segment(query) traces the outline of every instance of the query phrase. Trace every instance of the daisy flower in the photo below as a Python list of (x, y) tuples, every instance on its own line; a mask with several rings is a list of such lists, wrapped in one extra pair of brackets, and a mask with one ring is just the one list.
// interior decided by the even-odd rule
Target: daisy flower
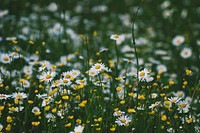
[(156, 68), (158, 72), (158, 73), (162, 73), (167, 71), (167, 67), (164, 65), (161, 64), (156, 67)]
[(5, 64), (11, 63), (11, 59), (9, 55), (7, 54), (1, 54), (0, 59), (1, 62)]
[(79, 126), (75, 126), (74, 131), (68, 132), (71, 133), (83, 133), (84, 127), (85, 126), (77, 125)]
[(79, 70), (74, 70), (70, 71), (72, 77), (75, 78), (81, 74)]
[(180, 54), (181, 57), (183, 58), (187, 58), (191, 57), (192, 53), (192, 50), (190, 48), (186, 47), (184, 48), (183, 48)]
[(51, 82), (55, 76), (56, 74), (57, 73), (53, 72), (47, 71), (49, 72), (42, 72), (42, 73), (39, 78), (42, 83), (43, 81), (46, 82)]
[(73, 83), (69, 80), (71, 79), (62, 78), (64, 79), (60, 79), (59, 81), (59, 85), (68, 86), (72, 84)]
[(31, 112), (34, 114), (40, 114), (41, 113), (39, 108), (37, 107), (33, 107)]
[(122, 116), (119, 116), (115, 122), (116, 123), (120, 126), (125, 126), (129, 124), (132, 120), (132, 117), (130, 116), (124, 115), (120, 115)]
[(64, 79), (68, 79), (72, 78), (72, 73), (69, 71), (65, 72), (63, 72), (62, 75)]
[(176, 91), (178, 92), (173, 92), (173, 94), (175, 97), (184, 98), (185, 97), (185, 93), (182, 91)]
[(16, 92), (12, 94), (12, 98), (17, 99), (15, 100), (23, 99), (27, 98), (27, 94), (26, 94), (22, 92)]
[(172, 43), (174, 46), (180, 46), (185, 40), (186, 39), (182, 36), (178, 35), (177, 36), (173, 38)]
[(120, 110), (118, 110), (114, 112), (113, 116), (120, 116), (124, 114), (125, 114), (125, 112)]
[(33, 66), (24, 66), (23, 68), (23, 72), (28, 75), (31, 76), (33, 72), (32, 67)]
[[(150, 72), (145, 68), (145, 69), (140, 71), (138, 75), (139, 81), (144, 81), (149, 82), (153, 80), (154, 78), (149, 75)], [(136, 76), (137, 78), (137, 75)]]
[(169, 100), (169, 101), (173, 103), (177, 103), (182, 99), (178, 97), (172, 97), (167, 99)]
[(11, 96), (11, 95), (4, 94), (0, 94), (0, 100), (6, 99), (5, 100), (8, 98), (12, 97)]
[(189, 112), (189, 110), (190, 104), (185, 100), (181, 101), (179, 101), (177, 105), (178, 105), (179, 114), (180, 113), (185, 113)]
[(150, 105), (149, 108), (149, 109), (153, 109), (161, 104), (160, 103), (158, 100), (156, 103), (155, 101), (155, 103)]

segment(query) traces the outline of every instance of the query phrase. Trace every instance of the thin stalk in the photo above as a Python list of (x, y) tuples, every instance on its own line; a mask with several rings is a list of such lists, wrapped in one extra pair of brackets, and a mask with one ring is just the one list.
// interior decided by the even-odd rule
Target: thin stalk
[(139, 80), (138, 75), (139, 71), (139, 67), (138, 56), (136, 48), (135, 36), (134, 29), (135, 31), (134, 26), (136, 19), (137, 16), (140, 8), (140, 4), (142, 3), (142, 0), (140, 0), (139, 5), (136, 12), (135, 17), (133, 13), (132, 15), (132, 22), (131, 29), (132, 37), (132, 41), (134, 48), (135, 55), (136, 59), (137, 71), (137, 83)]

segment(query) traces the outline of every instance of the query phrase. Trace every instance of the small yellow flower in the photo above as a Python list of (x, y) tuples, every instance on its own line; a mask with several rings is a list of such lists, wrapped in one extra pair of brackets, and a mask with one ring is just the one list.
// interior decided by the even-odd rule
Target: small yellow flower
[(53, 108), (51, 111), (52, 113), (56, 113), (57, 112), (57, 108)]
[(99, 128), (96, 128), (96, 131), (100, 131), (101, 130), (100, 126)]
[(161, 119), (162, 121), (166, 121), (167, 120), (167, 116), (166, 115), (162, 115)]
[(1, 112), (4, 108), (4, 106), (0, 106), (0, 110)]
[(190, 75), (192, 72), (192, 71), (187, 69), (186, 72), (185, 70), (186, 75)]
[(123, 101), (120, 101), (120, 104), (125, 104), (125, 100), (121, 100)]
[(171, 80), (172, 81), (169, 81), (170, 86), (171, 85), (174, 85), (175, 82)]
[(30, 39), (28, 43), (32, 45), (35, 43), (31, 40)]
[(8, 124), (5, 129), (7, 130), (5, 131), (10, 131), (11, 130), (11, 126), (12, 125)]
[(115, 127), (111, 127), (110, 130), (112, 132), (113, 132), (117, 129)]
[(33, 127), (34, 126), (38, 126), (40, 124), (39, 120), (38, 122), (32, 122)]
[(6, 122), (7, 121), (9, 123), (11, 123), (13, 121), (11, 116), (7, 116)]
[(72, 124), (71, 123), (67, 123), (66, 125), (65, 123), (65, 127), (71, 127)]
[(103, 119), (100, 117), (96, 120), (99, 122), (102, 122)]
[(135, 113), (136, 112), (134, 108), (129, 108), (128, 111), (128, 113)]
[(49, 105), (45, 107), (44, 110), (47, 111), (51, 108), (50, 107)]
[(69, 98), (69, 96), (67, 94), (66, 96), (62, 96), (63, 101), (64, 100), (68, 100)]
[(80, 124), (82, 123), (81, 119), (76, 119), (76, 121), (79, 125)]

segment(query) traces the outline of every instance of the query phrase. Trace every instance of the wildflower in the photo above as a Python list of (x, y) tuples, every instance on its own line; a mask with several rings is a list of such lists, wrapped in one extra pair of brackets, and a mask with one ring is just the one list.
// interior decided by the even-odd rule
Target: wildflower
[(126, 112), (124, 112), (120, 110), (116, 110), (113, 115), (114, 116), (120, 116), (124, 114)]
[(12, 98), (19, 100), (21, 100), (27, 98), (27, 94), (26, 94), (22, 92), (16, 92), (12, 94)]
[(37, 126), (41, 123), (38, 121), (34, 122), (36, 121), (32, 122), (33, 127), (34, 126)]
[(156, 68), (158, 72), (158, 73), (162, 73), (167, 71), (167, 67), (165, 65), (161, 65), (161, 64), (156, 67)]
[(0, 100), (6, 99), (5, 100), (8, 98), (12, 97), (11, 96), (11, 95), (4, 94), (0, 94)]
[(192, 72), (193, 71), (186, 69), (188, 70), (185, 70), (186, 75), (190, 75)]
[(138, 75), (139, 81), (144, 81), (149, 82), (153, 80), (153, 77), (151, 77), (147, 74), (149, 74), (149, 72), (145, 67), (145, 69), (140, 71)]
[(161, 118), (162, 121), (166, 121), (167, 120), (167, 116), (166, 115), (162, 115)]
[(184, 48), (183, 48), (180, 54), (182, 58), (189, 58), (192, 54), (192, 50), (190, 48), (186, 47)]
[(119, 36), (120, 35), (114, 34), (110, 36), (110, 40), (111, 39), (116, 41), (120, 39)]
[(47, 71), (49, 72), (42, 72), (42, 73), (39, 78), (42, 83), (42, 81), (47, 82), (51, 82), (51, 79), (52, 81), (55, 76), (57, 74), (54, 72)]
[(175, 97), (184, 98), (185, 97), (185, 93), (182, 91), (176, 91), (178, 92), (173, 92), (173, 94)]
[(186, 39), (182, 36), (178, 35), (177, 36), (173, 38), (172, 43), (174, 46), (180, 46), (185, 40)]
[(132, 117), (130, 116), (124, 115), (120, 115), (122, 116), (119, 116), (115, 122), (116, 123), (120, 126), (126, 126), (132, 121)]
[[(60, 79), (59, 81), (59, 85), (68, 86), (72, 84), (73, 83), (69, 80), (71, 79), (62, 78), (64, 79)], [(58, 85), (57, 84), (57, 86), (58, 86)]]
[(170, 109), (172, 106), (172, 102), (170, 101), (164, 101), (164, 104), (165, 108)]
[(84, 127), (84, 126), (79, 125), (75, 127), (74, 129), (75, 130), (68, 133), (83, 133)]
[(28, 75), (31, 76), (33, 72), (32, 67), (33, 66), (24, 66), (23, 68), (23, 72)]
[(189, 107), (190, 107), (189, 103), (185, 100), (181, 101), (179, 101), (177, 105), (178, 105), (179, 114), (180, 113), (185, 113), (189, 112)]
[(167, 99), (169, 100), (169, 101), (173, 103), (177, 103), (182, 99), (178, 97), (172, 97)]
[(149, 109), (153, 109), (158, 106), (159, 106), (160, 102), (158, 101), (156, 102), (155, 103), (150, 105), (149, 108)]
[(7, 54), (1, 54), (0, 57), (0, 61), (5, 64), (11, 63), (11, 59), (9, 55)]
[(136, 112), (134, 108), (129, 108), (127, 112), (130, 113), (135, 113)]
[(35, 114), (36, 115), (40, 115), (41, 113), (39, 108), (37, 107), (33, 107), (31, 112)]
[(10, 123), (13, 121), (11, 116), (7, 116), (6, 120), (9, 124)]

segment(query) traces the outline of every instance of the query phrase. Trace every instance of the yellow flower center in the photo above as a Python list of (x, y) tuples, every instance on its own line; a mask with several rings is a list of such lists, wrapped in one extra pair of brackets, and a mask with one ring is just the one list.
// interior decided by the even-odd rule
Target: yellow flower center
[(141, 77), (145, 75), (145, 72), (140, 72), (139, 76), (141, 76)]
[(117, 35), (112, 36), (115, 38), (119, 38), (119, 36)]
[(3, 59), (4, 61), (8, 61), (10, 59), (8, 57), (4, 57)]
[(122, 123), (125, 123), (126, 121), (127, 120), (124, 119), (120, 120)]
[(188, 55), (188, 52), (186, 51), (185, 50), (184, 55)]
[(181, 103), (181, 107), (185, 108), (186, 106), (187, 105), (183, 103), (182, 105)]
[(179, 92), (178, 97), (182, 97), (182, 94), (180, 93)]
[(68, 80), (63, 80), (64, 83), (68, 83)]
[(72, 76), (70, 74), (66, 74), (65, 77), (66, 78), (70, 78)]
[(102, 66), (99, 65), (95, 66), (95, 69), (100, 69), (101, 67)]
[(174, 100), (172, 100), (170, 101), (174, 103), (178, 101), (176, 99), (172, 99)]
[(51, 77), (50, 73), (49, 75), (48, 73), (46, 76), (46, 79), (50, 79)]
[(21, 99), (22, 98), (22, 94), (17, 94), (16, 97), (17, 99)]

